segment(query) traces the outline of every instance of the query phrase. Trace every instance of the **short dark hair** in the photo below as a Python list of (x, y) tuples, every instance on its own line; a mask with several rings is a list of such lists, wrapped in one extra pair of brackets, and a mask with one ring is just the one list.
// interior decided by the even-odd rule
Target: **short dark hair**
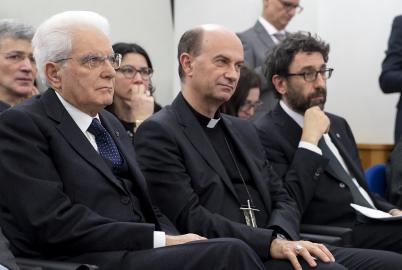
[(229, 115), (238, 116), (238, 113), (241, 106), (244, 105), (251, 88), (261, 88), (261, 82), (258, 74), (246, 66), (242, 66), (240, 70), (240, 76), (235, 92), (231, 98), (227, 102), (222, 105), (222, 112), (229, 114)]
[(201, 46), (203, 34), (203, 30), (200, 26), (196, 28), (192, 29), (185, 32), (181, 37), (178, 46), (178, 53), (177, 58), (178, 56), (179, 65), (178, 70), (180, 79), (183, 81), (184, 77), (184, 72), (181, 66), (180, 61), (180, 57), (182, 53), (188, 53), (194, 56), (198, 56), (201, 52)]
[[(329, 44), (320, 39), (317, 35), (313, 35), (308, 32), (302, 32), (300, 31), (295, 33), (287, 35), (287, 37), (280, 43), (273, 48), (268, 54), (263, 66), (263, 74), (267, 80), (269, 88), (276, 89), (272, 82), (272, 77), (275, 75), (285, 76), (289, 71), (289, 67), (293, 60), (296, 54), (300, 52), (308, 52), (306, 53), (318, 52), (322, 55), (325, 63), (328, 61), (328, 56), (330, 48)], [(281, 98), (281, 94), (275, 91), (278, 98)]]
[[(135, 43), (129, 43), (119, 42), (121, 43), (117, 43), (112, 46), (114, 52), (122, 55), (122, 57), (129, 53), (136, 53), (142, 55), (145, 59), (149, 68), (153, 70), (153, 66), (149, 56), (145, 49), (139, 45)], [(150, 79), (149, 89), (152, 94), (155, 90), (151, 80)]]

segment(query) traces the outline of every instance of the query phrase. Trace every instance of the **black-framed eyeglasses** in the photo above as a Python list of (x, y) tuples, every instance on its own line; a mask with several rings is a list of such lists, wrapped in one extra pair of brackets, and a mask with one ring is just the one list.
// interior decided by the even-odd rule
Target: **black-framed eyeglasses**
[(35, 65), (36, 62), (32, 54), (28, 54), (20, 51), (11, 51), (13, 52), (4, 53), (0, 53), (5, 55), (5, 59), (10, 62), (14, 63), (18, 63), (23, 61), (28, 58), (31, 64), (31, 65)]
[(284, 0), (278, 0), (283, 6), (287, 12), (289, 12), (293, 10), (294, 8), (296, 12), (298, 14), (299, 14), (303, 11), (303, 7), (298, 4), (296, 5), (291, 3)]
[(330, 78), (334, 69), (332, 68), (326, 68), (328, 69), (323, 69), (316, 71), (309, 71), (298, 73), (289, 73), (285, 75), (285, 77), (298, 76), (299, 76), (303, 77), (306, 82), (312, 82), (316, 80), (319, 73), (321, 75), (324, 80), (326, 80)]
[(143, 68), (137, 69), (134, 67), (130, 65), (123, 65), (125, 66), (121, 66), (117, 71), (122, 73), (126, 79), (132, 79), (139, 73), (142, 79), (145, 80), (149, 80), (153, 73), (153, 70), (150, 68), (145, 67)]
[(247, 111), (251, 109), (251, 108), (255, 109), (262, 105), (263, 103), (262, 101), (258, 101), (254, 102), (248, 100), (247, 99), (243, 105), (241, 105), (240, 110)]
[[(121, 54), (115, 53), (112, 54), (108, 56), (106, 56), (88, 55), (80, 57), (80, 58), (76, 60), (81, 64), (83, 65), (87, 65), (89, 69), (96, 69), (104, 65), (107, 60), (114, 69), (118, 69), (120, 67), (122, 58)], [(53, 62), (57, 63), (68, 60), (73, 59), (75, 59), (71, 57), (69, 58), (59, 59)]]

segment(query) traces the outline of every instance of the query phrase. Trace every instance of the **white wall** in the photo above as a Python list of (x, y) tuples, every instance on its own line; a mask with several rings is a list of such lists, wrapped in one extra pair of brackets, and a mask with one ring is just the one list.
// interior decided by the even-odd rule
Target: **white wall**
[(47, 18), (59, 12), (70, 10), (91, 10), (99, 13), (107, 18), (111, 24), (112, 42), (118, 42), (122, 41), (129, 42), (135, 42), (144, 47), (149, 54), (155, 70), (153, 81), (156, 86), (156, 99), (163, 104), (171, 103), (172, 98), (172, 80), (171, 71), (173, 64), (171, 55), (173, 50), (173, 30), (171, 16), (170, 1), (166, 0), (120, 0), (116, 1), (102, 0), (70, 0), (66, 1), (54, 0), (37, 0), (33, 1), (25, 0), (0, 0), (0, 18), (17, 18), (27, 23), (37, 26)]
[[(392, 143), (395, 112), (395, 106), (398, 94), (386, 95), (381, 92), (378, 85), (378, 78), (387, 43), (393, 17), (402, 12), (402, 0), (387, 0), (383, 1), (371, 0), (301, 0), (304, 11), (293, 19), (289, 25), (289, 31), (306, 30), (318, 33), (325, 40), (331, 44), (331, 49), (329, 65), (335, 68), (333, 76), (328, 82), (328, 99), (326, 110), (345, 117), (349, 122), (359, 143)], [(176, 19), (175, 40), (176, 44), (181, 34), (186, 30), (198, 24), (207, 23), (215, 23), (222, 24), (237, 32), (242, 31), (253, 25), (260, 14), (262, 4), (262, 0), (176, 0)]]

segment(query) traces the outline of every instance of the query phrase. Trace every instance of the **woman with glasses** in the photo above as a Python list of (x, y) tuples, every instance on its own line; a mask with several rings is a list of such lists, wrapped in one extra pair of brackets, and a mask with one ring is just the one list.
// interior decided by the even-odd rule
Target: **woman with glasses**
[(243, 66), (240, 71), (240, 76), (235, 92), (229, 101), (222, 105), (222, 112), (245, 119), (251, 118), (254, 114), (256, 108), (263, 103), (259, 100), (260, 96), (260, 87), (261, 85), (259, 76), (253, 71), (245, 66)]
[(106, 109), (115, 114), (125, 127), (131, 139), (136, 128), (147, 118), (155, 112), (161, 109), (161, 106), (155, 102), (152, 95), (155, 89), (152, 84), (151, 78), (153, 73), (153, 67), (147, 52), (140, 46), (134, 43), (118, 43), (113, 45), (114, 52), (120, 54), (122, 58), (120, 66), (116, 71), (115, 86), (115, 90), (113, 104)]

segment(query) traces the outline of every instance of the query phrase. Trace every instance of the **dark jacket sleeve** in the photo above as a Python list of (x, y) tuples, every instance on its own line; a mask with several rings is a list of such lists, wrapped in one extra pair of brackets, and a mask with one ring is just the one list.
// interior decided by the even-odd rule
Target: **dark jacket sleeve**
[[(63, 138), (53, 136), (36, 115), (22, 111), (12, 109), (0, 114), (0, 151), (1, 155), (0, 164), (0, 188), (2, 192), (0, 199), (2, 210), (6, 209), (12, 219), (8, 224), (18, 224), (17, 228), (9, 228), (10, 231), (19, 231), (19, 235), (13, 236), (15, 241), (28, 247), (32, 252), (36, 251), (43, 254), (52, 254), (63, 251), (64, 255), (71, 254), (81, 254), (87, 252), (146, 249), (153, 247), (153, 232), (155, 228), (154, 224), (123, 222), (104, 217), (82, 204), (72, 202), (72, 198), (65, 193), (63, 182), (63, 175), (59, 174), (58, 169), (62, 164), (55, 164), (53, 157), (59, 149), (50, 148), (51, 141)], [(76, 169), (81, 170), (88, 168), (84, 166)], [(75, 190), (79, 193), (83, 191)], [(3, 230), (7, 229), (3, 225)]]
[[(194, 182), (186, 165), (193, 162), (191, 156), (186, 156), (187, 151), (180, 144), (174, 134), (174, 128), (165, 123), (163, 124), (148, 118), (140, 127), (136, 133), (135, 144), (138, 160), (141, 168), (150, 186), (151, 194), (161, 209), (177, 227), (181, 233), (196, 233), (209, 238), (224, 237), (233, 237), (241, 239), (247, 243), (263, 258), (268, 258), (270, 244), (273, 234), (273, 230), (257, 228), (251, 228), (241, 223), (233, 221), (229, 218), (210, 210), (203, 205), (208, 202), (203, 201), (198, 194), (199, 190), (208, 191), (204, 190), (200, 181)], [(202, 175), (203, 165), (192, 164), (200, 169), (196, 175)], [(212, 177), (220, 177), (216, 175)]]
[(384, 93), (388, 93), (401, 92), (402, 90), (402, 16), (399, 16), (394, 19), (391, 32), (388, 43), (388, 48), (386, 52), (386, 56), (382, 64), (382, 70), (381, 74), (379, 78), (380, 87)]

